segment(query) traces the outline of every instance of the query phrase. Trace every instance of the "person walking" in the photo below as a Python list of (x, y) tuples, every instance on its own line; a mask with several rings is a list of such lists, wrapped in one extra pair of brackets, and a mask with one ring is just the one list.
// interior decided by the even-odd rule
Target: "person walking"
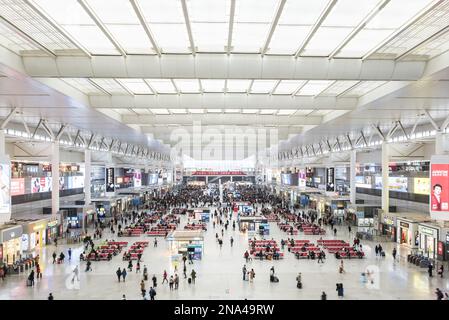
[(334, 232), (334, 236), (338, 235), (337, 234), (337, 230), (335, 227), (333, 231)]
[(348, 231), (350, 235), (351, 233), (351, 227), (352, 226), (348, 225)]
[(57, 263), (56, 262), (56, 258), (57, 256), (56, 252), (53, 252), (52, 256), (53, 258), (53, 264)]
[(187, 278), (187, 274), (186, 273), (187, 269), (185, 264), (184, 263), (183, 270), (184, 279)]
[(339, 267), (339, 273), (342, 274), (340, 273), (345, 273), (343, 260), (342, 259)]
[(327, 300), (327, 296), (325, 292), (323, 291), (321, 295), (321, 300)]
[(162, 283), (163, 285), (166, 280), (167, 282), (168, 284), (168, 277), (167, 279), (168, 275), (166, 271), (167, 270), (164, 270), (163, 276), (163, 280)]
[(178, 290), (179, 284), (179, 278), (177, 274), (175, 274), (174, 281), (174, 289), (177, 290)]
[(343, 284), (341, 283), (337, 283), (336, 286), (336, 290), (338, 294), (338, 297), (344, 297), (344, 293)]
[(54, 297), (52, 293), (49, 293), (49, 295), (47, 299), (48, 300), (54, 300)]
[(128, 267), (128, 269), (131, 273), (133, 268), (132, 260), (129, 260)]
[(393, 259), (396, 260), (397, 250), (395, 247), (392, 252)]
[(232, 236), (231, 235), (230, 242), (231, 247), (233, 247), (233, 244), (234, 240)]
[(136, 267), (136, 273), (140, 273), (140, 267), (141, 269), (140, 265), (140, 264), (141, 263), (137, 262)]
[(157, 247), (157, 240), (158, 239), (154, 238), (154, 247)]
[(155, 300), (156, 292), (154, 288), (152, 286), (149, 291), (150, 300)]
[(157, 279), (155, 275), (153, 275), (152, 280), (154, 289), (155, 288), (157, 287)]
[(429, 262), (428, 269), (428, 273), (429, 277), (433, 277), (432, 270), (433, 272), (433, 267), (432, 263)]
[(124, 267), (122, 271), (121, 275), (122, 273), (123, 282), (125, 282), (127, 274), (127, 272), (125, 268)]
[(439, 274), (441, 278), (443, 278), (444, 268), (443, 264), (441, 264), (439, 269), (438, 272), (438, 276)]
[(71, 261), (72, 251), (71, 247), (70, 249), (69, 247), (68, 252), (69, 261)]
[(172, 274), (170, 277), (169, 284), (169, 288), (171, 292), (173, 289), (174, 280)]
[(116, 274), (118, 278), (118, 282), (121, 282), (122, 273), (120, 267), (119, 267), (116, 272)]
[(300, 273), (299, 272), (296, 278), (297, 284), (297, 288), (300, 289), (302, 288), (302, 274)]
[(444, 296), (442, 292), (439, 288), (436, 288), (435, 295), (436, 293), (437, 299), (438, 300), (443, 300)]
[(75, 278), (75, 276), (78, 282), (80, 281), (79, 278), (79, 273), (78, 264), (73, 271), (74, 277), (73, 275), (72, 282), (73, 284), (74, 282)]
[(90, 258), (89, 260), (88, 258), (86, 265), (86, 270), (85, 270), (86, 272), (91, 271), (92, 271), (91, 264)]
[(254, 269), (250, 269), (252, 270), (249, 272), (249, 281), (252, 283), (255, 276), (255, 272)]
[(245, 264), (242, 269), (243, 277), (243, 281), (247, 280), (246, 279), (246, 277), (247, 269)]
[(195, 284), (196, 275), (196, 271), (193, 269), (192, 268), (191, 275), (192, 283)]
[(29, 275), (28, 278), (28, 285), (30, 286), (34, 286), (35, 273), (34, 270), (32, 270)]
[(140, 287), (141, 292), (143, 297), (146, 295), (146, 291), (145, 284), (144, 280), (141, 280)]

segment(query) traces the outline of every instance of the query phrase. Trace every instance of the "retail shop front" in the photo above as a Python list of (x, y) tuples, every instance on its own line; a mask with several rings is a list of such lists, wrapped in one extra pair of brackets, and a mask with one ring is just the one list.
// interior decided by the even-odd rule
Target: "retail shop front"
[(437, 259), (437, 246), (439, 238), (440, 231), (439, 227), (435, 225), (425, 224), (418, 224), (419, 244), (419, 248), (423, 253), (426, 256), (431, 259)]
[(383, 214), (382, 213), (381, 228), (381, 234), (387, 236), (392, 241), (396, 241), (397, 236), (396, 233), (397, 228), (396, 227), (396, 217), (391, 215)]
[(22, 235), (23, 229), (21, 225), (4, 225), (0, 227), (0, 239), (2, 255), (2, 258), (5, 264), (10, 265), (14, 263), (17, 260), (21, 258), (21, 252), (22, 254), (21, 245)]
[(17, 220), (17, 222), (22, 224), (23, 231), (22, 232), (21, 244), (21, 248), (23, 252), (29, 252), (33, 250), (38, 250), (47, 244), (46, 240), (47, 232), (46, 232), (48, 224), (51, 220), (49, 217), (45, 219), (41, 219), (30, 221), (23, 221)]
[(419, 242), (418, 222), (398, 217), (396, 220), (397, 228), (397, 243), (413, 249), (418, 248)]

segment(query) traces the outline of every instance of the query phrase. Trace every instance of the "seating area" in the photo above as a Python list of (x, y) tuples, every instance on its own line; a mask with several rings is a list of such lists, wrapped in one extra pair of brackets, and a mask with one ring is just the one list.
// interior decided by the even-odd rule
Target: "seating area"
[(279, 251), (280, 249), (277, 244), (276, 240), (249, 240), (249, 253), (252, 258), (271, 260), (273, 259), (275, 260), (284, 258), (284, 253)]
[(280, 219), (276, 214), (272, 213), (266, 213), (262, 215), (267, 219), (268, 222), (279, 222), (280, 220)]
[(299, 223), (295, 225), (297, 226), (297, 228), (305, 234), (303, 235), (325, 235), (326, 233), (326, 231), (324, 229), (317, 225), (308, 223)]
[(127, 236), (128, 237), (137, 237), (141, 236), (144, 232), (144, 227), (138, 226), (134, 226), (136, 227), (128, 227), (123, 230), (120, 232), (118, 232), (118, 236), (121, 237)]
[(139, 254), (140, 256), (142, 255), (145, 248), (148, 247), (149, 242), (147, 241), (136, 241), (138, 242), (134, 242), (134, 244), (130, 246), (129, 250), (126, 251), (123, 256), (123, 261), (136, 260), (140, 259), (139, 258)]
[(115, 256), (121, 252), (122, 248), (128, 245), (128, 242), (120, 242), (110, 241), (99, 245), (97, 249), (90, 252), (87, 258), (91, 260), (92, 261), (107, 261), (111, 260), (113, 256)]
[(184, 230), (202, 230), (207, 231), (207, 228), (206, 223), (189, 223), (184, 226)]
[(292, 225), (284, 223), (278, 223), (279, 228), (283, 231), (289, 234), (290, 235), (296, 235), (298, 234), (298, 230), (295, 229)]
[(335, 255), (337, 259), (344, 258), (362, 258), (365, 256), (364, 252), (355, 250), (352, 248), (350, 244), (342, 240), (318, 240), (318, 245), (322, 245), (330, 254), (335, 254)]

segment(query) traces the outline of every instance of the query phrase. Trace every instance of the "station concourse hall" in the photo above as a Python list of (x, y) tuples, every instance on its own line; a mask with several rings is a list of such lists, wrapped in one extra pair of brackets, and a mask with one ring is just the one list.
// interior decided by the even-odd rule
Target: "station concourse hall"
[(372, 301), (449, 300), (449, 1), (439, 0), (0, 0), (0, 302), (43, 300), (76, 301), (81, 300), (166, 300), (170, 316), (210, 316), (218, 306), (201, 309), (200, 302), (231, 301), (245, 303), (261, 312), (271, 303), (279, 313), (281, 302), (294, 309), (296, 300)]

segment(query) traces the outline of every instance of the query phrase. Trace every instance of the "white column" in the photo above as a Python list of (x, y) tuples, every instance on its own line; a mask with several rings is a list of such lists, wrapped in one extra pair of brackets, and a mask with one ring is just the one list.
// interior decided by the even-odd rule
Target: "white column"
[(59, 210), (59, 177), (60, 179), (59, 170), (59, 161), (60, 157), (59, 150), (59, 141), (56, 141), (52, 142), (52, 154), (51, 158), (52, 168), (52, 214), (54, 219)]
[(355, 183), (356, 171), (356, 150), (352, 150), (350, 153), (350, 200), (351, 204), (355, 205), (356, 203), (356, 187)]
[(445, 154), (445, 141), (444, 141), (447, 137), (447, 135), (441, 132), (437, 131), (436, 133), (435, 140), (435, 155), (441, 155)]
[(389, 210), (389, 146), (388, 144), (385, 140), (382, 145), (382, 209), (385, 214), (388, 214)]
[(219, 193), (220, 203), (223, 203), (223, 188), (221, 179), (219, 179)]
[(4, 156), (6, 155), (5, 144), (5, 130), (0, 130), (0, 156)]
[(84, 191), (85, 197), (84, 195), (85, 204), (87, 205), (91, 203), (91, 150), (87, 149), (85, 151), (85, 161), (84, 175), (85, 173), (84, 180)]

